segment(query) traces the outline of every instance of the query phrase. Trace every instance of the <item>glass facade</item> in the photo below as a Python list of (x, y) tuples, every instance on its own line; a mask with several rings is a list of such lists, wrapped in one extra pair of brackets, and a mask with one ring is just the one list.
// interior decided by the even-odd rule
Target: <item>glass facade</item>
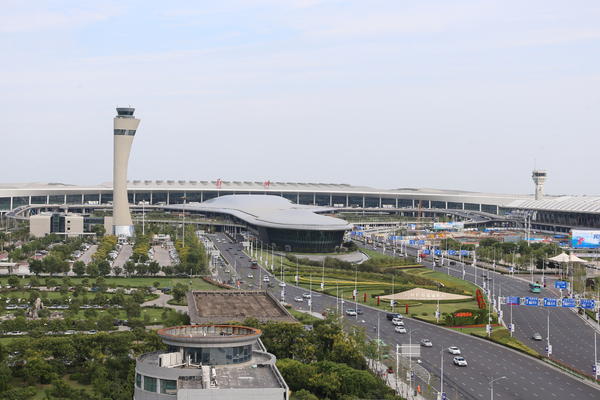
[(210, 199), (215, 198), (219, 195), (218, 194), (216, 191), (212, 191), (208, 192), (204, 192), (203, 195), (203, 201), (206, 201)]
[(82, 198), (83, 198), (82, 194), (67, 194), (66, 197), (66, 204), (81, 204), (82, 202)]
[(65, 195), (50, 195), (49, 198), (49, 203), (52, 204), (64, 204), (65, 202)]
[(133, 204), (134, 202), (134, 194), (132, 192), (128, 192), (128, 202), (129, 204)]
[(144, 376), (143, 382), (144, 390), (151, 392), (157, 392), (157, 378), (152, 377)]
[(328, 194), (316, 194), (316, 204), (320, 206), (330, 206), (330, 195)]
[(106, 204), (113, 201), (113, 194), (111, 193), (102, 193), (101, 196), (101, 204)]
[(298, 201), (298, 197), (297, 193), (283, 193), (283, 197), (289, 200), (293, 203), (296, 204)]
[(398, 207), (402, 208), (406, 208), (413, 207), (413, 200), (409, 199), (398, 199)]
[(84, 203), (93, 202), (99, 202), (99, 194), (84, 194)]
[[(169, 195), (169, 204), (182, 204), (184, 203), (184, 199), (185, 193), (183, 192), (170, 192)], [(186, 201), (187, 203), (187, 198)]]
[[(207, 365), (217, 365), (236, 364), (245, 362), (251, 359), (252, 351), (252, 345), (245, 345), (247, 346), (227, 347), (205, 348), (184, 348), (184, 356), (186, 360), (190, 356), (192, 363)], [(171, 351), (178, 351), (178, 349), (172, 348)]]
[(177, 381), (175, 380), (169, 380), (161, 379), (160, 382), (160, 393), (162, 394), (166, 394), (175, 395), (177, 392)]
[(301, 193), (299, 196), (299, 204), (308, 205), (312, 205), (314, 201), (314, 197), (312, 193), (311, 194)]
[(136, 373), (136, 376), (135, 381), (136, 387), (141, 388), (142, 386), (142, 375), (138, 373)]
[(13, 208), (15, 208), (29, 204), (29, 197), (27, 196), (21, 196), (19, 197), (13, 197)]
[(47, 199), (47, 196), (43, 195), (39, 196), (31, 196), (31, 204), (48, 204), (46, 203)]
[(379, 197), (366, 197), (365, 200), (365, 207), (374, 208), (378, 208), (379, 206)]
[(348, 206), (353, 207), (362, 207), (363, 205), (363, 197), (361, 196), (349, 196), (348, 199)]
[(168, 193), (160, 191), (162, 192), (153, 192), (152, 195), (152, 204), (157, 204), (162, 203), (166, 204), (167, 202), (167, 194)]
[(186, 202), (202, 202), (202, 192), (187, 192), (186, 195), (187, 199)]
[(480, 210), (479, 204), (469, 203), (464, 203), (464, 208), (465, 210), (478, 211)]
[(497, 214), (498, 212), (498, 207), (495, 205), (490, 205), (482, 204), (481, 207), (481, 211), (493, 214)]
[(9, 210), (11, 205), (11, 198), (9, 197), (3, 197), (5, 198), (0, 198), (0, 210)]
[(337, 206), (341, 205), (345, 207), (346, 205), (346, 200), (347, 200), (346, 196), (334, 195), (332, 197), (332, 205), (334, 206), (338, 205)]
[(135, 203), (138, 204), (143, 201), (150, 203), (151, 199), (151, 193), (149, 192), (135, 192)]
[(446, 202), (440, 201), (431, 201), (431, 208), (445, 209), (446, 207)]
[(381, 201), (381, 205), (383, 206), (387, 206), (396, 207), (396, 199), (392, 198), (382, 198)]
[(447, 202), (447, 208), (450, 209), (462, 209), (462, 203), (452, 202)]
[(275, 244), (277, 249), (281, 249), (286, 251), (305, 252), (330, 252), (334, 251), (336, 247), (341, 245), (343, 238), (344, 231), (315, 231), (303, 230), (281, 229), (267, 228), (268, 242)]

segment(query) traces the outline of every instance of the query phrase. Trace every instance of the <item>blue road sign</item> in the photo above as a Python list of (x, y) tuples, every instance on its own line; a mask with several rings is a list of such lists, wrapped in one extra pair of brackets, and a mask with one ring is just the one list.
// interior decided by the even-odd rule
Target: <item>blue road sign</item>
[(442, 250), (436, 249), (434, 252), (435, 255), (440, 255), (442, 254)]
[(539, 306), (539, 301), (540, 299), (536, 297), (525, 297), (525, 300), (524, 305), (531, 306)]
[(594, 309), (595, 307), (595, 300), (591, 299), (580, 299), (580, 307), (586, 309)]
[(543, 302), (544, 307), (557, 307), (558, 303), (558, 299), (554, 298), (545, 298), (544, 297)]
[(568, 283), (569, 282), (563, 281), (555, 281), (554, 285), (556, 289), (567, 289)]
[(431, 251), (429, 249), (425, 249), (424, 251), (423, 249), (423, 254), (429, 255), (430, 253), (431, 255)]
[(519, 305), (520, 303), (520, 298), (516, 296), (507, 296), (506, 299), (506, 304), (509, 305)]
[(572, 308), (576, 307), (576, 300), (572, 298), (564, 298), (563, 300), (562, 298), (562, 302), (561, 306), (567, 308)]
[(415, 245), (416, 243), (416, 241), (414, 240), (409, 240), (409, 244), (411, 245)]
[(447, 397), (445, 392), (442, 392), (441, 399), (443, 400), (447, 400)]
[(424, 245), (425, 243), (425, 241), (423, 240), (418, 240), (418, 244), (420, 245)]
[(461, 249), (460, 254), (464, 256), (468, 256), (469, 255), (469, 251), (467, 250), (462, 250)]
[(451, 255), (456, 255), (457, 251), (456, 253), (456, 250), (448, 250), (448, 254)]

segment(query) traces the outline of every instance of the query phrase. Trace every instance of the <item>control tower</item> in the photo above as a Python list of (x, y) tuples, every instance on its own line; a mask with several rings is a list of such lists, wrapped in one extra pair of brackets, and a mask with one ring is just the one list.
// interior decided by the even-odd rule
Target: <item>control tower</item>
[(542, 170), (534, 170), (532, 173), (532, 178), (535, 184), (535, 200), (541, 200), (543, 197), (543, 190), (544, 186), (547, 176), (547, 172)]
[(134, 233), (134, 229), (128, 203), (127, 182), (127, 175), (129, 155), (134, 137), (140, 121), (133, 116), (135, 109), (130, 107), (125, 107), (121, 108), (117, 108), (117, 115), (114, 119), (114, 144), (113, 185), (113, 234), (119, 236), (131, 237)]

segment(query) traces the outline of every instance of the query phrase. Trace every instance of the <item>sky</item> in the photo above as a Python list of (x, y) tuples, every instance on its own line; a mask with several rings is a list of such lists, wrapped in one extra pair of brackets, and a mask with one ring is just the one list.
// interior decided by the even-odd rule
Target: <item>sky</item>
[(508, 193), (533, 193), (532, 168), (548, 170), (547, 194), (600, 194), (598, 167), (594, 167), (600, 145), (600, 3), (596, 0), (452, 0), (347, 0), (89, 1), (2, 0), (0, 15), (0, 138), (1, 182), (55, 182), (93, 184), (112, 181), (112, 121), (117, 106), (134, 106), (141, 121), (131, 152), (128, 179), (234, 180), (345, 183), (385, 189), (422, 187)]

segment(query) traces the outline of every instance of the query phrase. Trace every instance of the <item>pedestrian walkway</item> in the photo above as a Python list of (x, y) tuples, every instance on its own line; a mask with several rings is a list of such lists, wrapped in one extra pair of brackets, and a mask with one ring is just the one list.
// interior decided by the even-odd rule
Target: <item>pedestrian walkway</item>
[(371, 360), (371, 362), (367, 359), (369, 365), (372, 371), (378, 376), (390, 387), (395, 390), (397, 394), (409, 400), (430, 400), (433, 398), (427, 398), (417, 392), (417, 388), (415, 385), (412, 389), (412, 394), (409, 384), (400, 379), (397, 379), (396, 374), (387, 372), (388, 367), (384, 364), (378, 361)]

